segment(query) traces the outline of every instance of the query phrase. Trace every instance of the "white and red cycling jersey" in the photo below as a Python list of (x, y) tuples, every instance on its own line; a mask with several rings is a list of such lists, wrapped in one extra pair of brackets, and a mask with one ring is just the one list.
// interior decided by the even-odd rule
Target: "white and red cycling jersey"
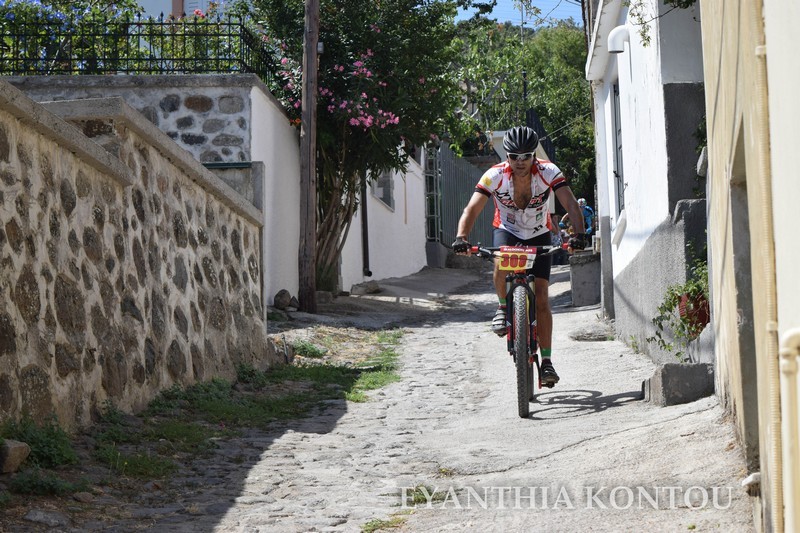
[(531, 168), (531, 186), (532, 196), (529, 204), (520, 210), (514, 203), (514, 189), (512, 175), (512, 169), (507, 162), (495, 165), (485, 172), (476, 186), (476, 191), (494, 199), (495, 209), (493, 226), (507, 231), (521, 239), (526, 240), (548, 232), (548, 219), (547, 202), (551, 192), (569, 184), (557, 166), (549, 161), (536, 159)]

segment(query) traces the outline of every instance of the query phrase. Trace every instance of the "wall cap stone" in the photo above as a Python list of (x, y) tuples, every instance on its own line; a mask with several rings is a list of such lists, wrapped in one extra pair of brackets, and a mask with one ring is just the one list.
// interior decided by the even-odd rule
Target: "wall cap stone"
[(108, 97), (71, 100), (63, 100), (41, 103), (44, 107), (66, 120), (86, 120), (111, 119), (122, 124), (137, 133), (142, 139), (147, 141), (167, 159), (184, 172), (187, 176), (204, 189), (218, 197), (222, 203), (258, 227), (263, 227), (263, 213), (194, 158), (192, 154), (182, 148), (163, 132), (127, 103), (120, 97)]
[(130, 176), (127, 167), (117, 158), (113, 156), (96, 143), (87, 137), (78, 129), (43, 106), (30, 99), (21, 91), (5, 81), (0, 80), (0, 107), (19, 120), (23, 122), (39, 133), (50, 139), (85, 161), (89, 165), (101, 172), (108, 175), (125, 187), (133, 185), (133, 180)]
[(283, 114), (288, 117), (283, 107), (266, 85), (256, 74), (244, 73), (242, 74), (208, 74), (126, 75), (122, 76), (92, 75), (18, 76), (10, 76), (6, 79), (16, 87), (24, 91), (48, 87), (57, 87), (61, 89), (89, 89), (93, 87), (130, 88), (176, 88), (235, 87), (255, 87), (262, 91)]

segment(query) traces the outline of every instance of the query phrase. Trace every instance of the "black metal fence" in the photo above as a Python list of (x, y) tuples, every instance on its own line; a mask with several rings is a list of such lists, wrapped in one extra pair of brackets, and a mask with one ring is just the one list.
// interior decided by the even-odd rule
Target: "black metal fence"
[(0, 18), (0, 75), (111, 74), (222, 73), (255, 73), (269, 86), (276, 70), (276, 62), (273, 55), (258, 33), (248, 26), (248, 21), (232, 16), (224, 17), (142, 18), (138, 16), (105, 20), (73, 21), (52, 18), (48, 19)]

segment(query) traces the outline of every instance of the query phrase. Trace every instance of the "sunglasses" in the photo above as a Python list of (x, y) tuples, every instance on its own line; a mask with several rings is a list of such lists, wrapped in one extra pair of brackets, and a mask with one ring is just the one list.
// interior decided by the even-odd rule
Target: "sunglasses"
[(519, 154), (515, 153), (508, 153), (508, 158), (514, 161), (526, 161), (532, 158), (534, 154), (532, 153), (523, 153)]

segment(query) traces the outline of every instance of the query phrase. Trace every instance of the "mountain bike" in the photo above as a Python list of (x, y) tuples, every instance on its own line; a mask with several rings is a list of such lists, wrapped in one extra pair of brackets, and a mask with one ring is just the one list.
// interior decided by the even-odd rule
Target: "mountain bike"
[(497, 261), (499, 269), (506, 272), (506, 312), (507, 346), (515, 364), (516, 370), (518, 411), (520, 417), (527, 418), (530, 413), (530, 403), (535, 397), (534, 377), (538, 382), (538, 388), (546, 387), (552, 388), (553, 384), (542, 383), (538, 347), (534, 278), (530, 270), (539, 256), (552, 254), (560, 250), (561, 246), (517, 246), (483, 247), (479, 244), (470, 248), (470, 253), (483, 258)]

